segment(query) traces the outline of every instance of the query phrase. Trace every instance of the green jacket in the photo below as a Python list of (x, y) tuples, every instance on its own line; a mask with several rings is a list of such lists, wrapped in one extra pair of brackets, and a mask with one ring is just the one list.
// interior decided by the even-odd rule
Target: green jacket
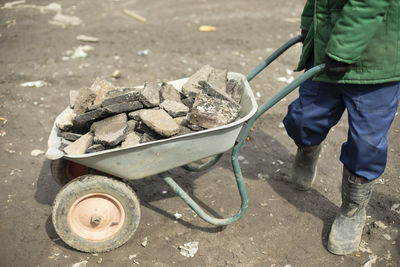
[(320, 75), (313, 80), (334, 83), (342, 83), (365, 84), (381, 83), (400, 80), (400, 0), (307, 0), (301, 19), (301, 28), (309, 31), (305, 39), (299, 65), (297, 70), (305, 69), (305, 63), (314, 50), (314, 64), (318, 65), (324, 63), (325, 54), (338, 61), (356, 65), (342, 77), (334, 80), (324, 74)]

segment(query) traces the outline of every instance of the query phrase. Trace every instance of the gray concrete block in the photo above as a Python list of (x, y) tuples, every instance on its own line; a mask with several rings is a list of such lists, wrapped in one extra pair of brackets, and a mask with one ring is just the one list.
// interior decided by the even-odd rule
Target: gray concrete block
[(220, 99), (225, 100), (229, 102), (234, 106), (239, 109), (241, 108), (240, 104), (239, 104), (230, 97), (226, 92), (222, 92), (212, 87), (208, 82), (204, 81), (199, 81), (199, 85), (201, 85), (203, 92), (211, 97)]
[(226, 91), (231, 97), (235, 102), (240, 103), (243, 94), (244, 88), (238, 81), (232, 79), (228, 81), (226, 87)]
[(126, 130), (128, 126), (127, 123), (127, 117), (125, 113), (122, 113), (117, 115), (110, 117), (100, 121), (94, 122), (91, 127), (91, 131), (94, 135), (94, 142), (99, 143), (107, 147), (112, 147), (117, 145), (123, 141), (126, 137)]
[(86, 151), (86, 153), (92, 153), (101, 151), (105, 150), (105, 147), (101, 144), (94, 144), (89, 147), (88, 148)]
[(174, 120), (179, 126), (186, 126), (187, 124), (186, 116), (181, 116), (183, 117), (175, 117)]
[(87, 133), (80, 138), (64, 148), (64, 152), (71, 155), (75, 155), (84, 154), (89, 146), (92, 144), (93, 140), (93, 136), (90, 132), (88, 133)]
[(138, 123), (137, 121), (133, 120), (128, 120), (127, 123), (127, 127), (128, 125), (126, 132), (126, 134), (128, 134), (135, 131), (136, 126)]
[(161, 95), (161, 101), (169, 100), (173, 101), (180, 102), (181, 98), (181, 95), (179, 91), (171, 84), (163, 83), (165, 84), (162, 84), (160, 93)]
[(59, 136), (65, 139), (66, 140), (71, 141), (75, 141), (81, 137), (83, 135), (71, 132), (59, 132), (58, 136)]
[(76, 117), (76, 115), (74, 111), (69, 107), (68, 107), (59, 115), (58, 115), (55, 121), (56, 126), (60, 129), (66, 131), (72, 128), (73, 126), (73, 122)]
[(238, 109), (238, 105), (232, 104), (235, 102), (228, 101), (224, 99), (216, 98), (203, 93), (197, 96), (194, 104), (192, 109), (188, 115), (188, 119), (190, 124), (198, 126), (205, 128), (212, 128), (228, 124), (234, 121), (239, 115), (240, 111), (240, 106)]
[(141, 143), (145, 143), (157, 140), (158, 139), (156, 139), (150, 135), (146, 133), (145, 133), (140, 137), (140, 141), (139, 142)]
[(78, 97), (79, 93), (79, 91), (77, 90), (70, 90), (69, 93), (70, 103), (70, 107), (73, 108)]
[(135, 121), (139, 121), (140, 119), (140, 114), (141, 110), (134, 110), (136, 111), (129, 112), (128, 115), (129, 118), (135, 120)]
[(78, 115), (85, 113), (92, 104), (93, 106), (93, 101), (95, 100), (96, 96), (96, 94), (92, 91), (87, 88), (83, 88), (79, 90), (78, 96), (74, 104), (74, 112)]
[(141, 119), (146, 125), (157, 133), (165, 137), (169, 137), (174, 135), (178, 133), (179, 131), (179, 126), (168, 113), (163, 110), (143, 110), (140, 114)]
[(92, 85), (91, 84), (90, 90), (96, 94), (96, 97), (93, 102), (94, 105), (100, 105), (103, 101), (105, 98), (107, 93), (115, 89), (115, 86), (110, 83), (109, 82), (98, 77), (97, 77)]
[(91, 122), (105, 117), (109, 114), (105, 109), (101, 108), (99, 109), (98, 109), (81, 114), (76, 116), (74, 120), (74, 126), (75, 126), (79, 127), (83, 125)]
[(104, 107), (104, 110), (110, 114), (115, 114), (137, 110), (143, 108), (143, 104), (139, 101), (136, 101), (132, 102), (126, 102), (115, 104), (109, 105)]
[(103, 99), (102, 106), (105, 107), (111, 105), (128, 102), (132, 102), (140, 100), (139, 99), (140, 90), (136, 88), (120, 87), (122, 88), (117, 88), (111, 91), (107, 92), (107, 93), (104, 100)]
[(150, 83), (145, 83), (144, 87), (140, 92), (139, 98), (145, 107), (154, 107), (159, 105), (160, 103), (160, 93), (161, 87), (158, 83), (154, 82), (148, 82)]
[(164, 100), (160, 105), (161, 109), (162, 108), (170, 115), (174, 118), (177, 117), (184, 116), (189, 112), (189, 108), (187, 106), (180, 102), (169, 100)]
[(218, 69), (214, 69), (211, 73), (208, 80), (207, 81), (211, 86), (211, 87), (215, 89), (223, 94), (225, 94), (226, 90), (227, 78), (227, 71), (225, 70)]
[(214, 70), (211, 66), (207, 65), (205, 65), (190, 77), (186, 83), (182, 85), (182, 92), (185, 96), (190, 98), (194, 98), (200, 93), (201, 89), (198, 84), (199, 81), (208, 81), (209, 77), (213, 71)]
[(132, 133), (127, 134), (125, 141), (122, 142), (121, 147), (124, 148), (128, 147), (132, 147), (140, 143), (141, 136), (135, 132), (130, 132)]

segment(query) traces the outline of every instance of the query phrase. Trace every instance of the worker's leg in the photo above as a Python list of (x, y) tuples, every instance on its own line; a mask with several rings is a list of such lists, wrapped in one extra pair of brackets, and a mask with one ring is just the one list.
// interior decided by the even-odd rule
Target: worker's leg
[(307, 190), (311, 187), (316, 175), (316, 167), (317, 161), (321, 147), (321, 143), (326, 137), (330, 129), (338, 122), (342, 115), (345, 108), (340, 91), (335, 84), (331, 84), (314, 82), (310, 79), (301, 85), (299, 91), (299, 98), (289, 105), (287, 114), (283, 121), (288, 134), (294, 141), (298, 147), (292, 171), (292, 180), (296, 187), (301, 190)]
[(328, 242), (328, 250), (335, 254), (342, 255), (348, 254), (354, 251), (358, 248), (366, 218), (366, 208), (372, 193), (374, 180), (382, 174), (385, 168), (387, 155), (387, 143), (388, 131), (395, 115), (399, 99), (400, 82), (375, 85), (345, 85), (343, 88), (343, 98), (346, 104), (349, 116), (349, 129), (347, 142), (343, 144), (342, 149), (341, 160), (344, 164), (342, 184), (342, 205), (339, 213), (336, 217), (332, 226)]

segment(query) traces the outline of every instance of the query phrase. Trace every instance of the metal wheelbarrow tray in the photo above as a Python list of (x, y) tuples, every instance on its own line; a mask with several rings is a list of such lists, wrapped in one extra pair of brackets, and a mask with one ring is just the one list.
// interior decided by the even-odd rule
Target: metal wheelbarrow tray
[[(118, 177), (130, 180), (142, 178), (163, 172), (213, 155), (222, 153), (232, 148), (245, 122), (251, 118), (255, 113), (257, 109), (257, 104), (249, 84), (245, 76), (241, 74), (229, 72), (228, 79), (233, 79), (239, 82), (244, 89), (240, 104), (241, 108), (240, 119), (226, 125), (180, 136), (149, 142), (126, 148), (117, 148), (93, 153), (78, 155), (67, 155), (58, 149), (62, 139), (57, 135), (59, 130), (54, 123), (48, 142), (49, 149), (46, 154), (47, 158), (54, 160), (62, 157), (63, 158)], [(168, 82), (181, 92), (182, 86), (189, 78), (182, 79)]]

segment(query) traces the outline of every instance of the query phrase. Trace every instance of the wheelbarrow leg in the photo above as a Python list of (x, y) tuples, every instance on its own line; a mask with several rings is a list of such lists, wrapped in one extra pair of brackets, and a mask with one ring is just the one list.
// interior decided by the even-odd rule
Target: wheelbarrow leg
[[(166, 183), (187, 203), (198, 216), (208, 223), (221, 226), (230, 224), (240, 219), (245, 213), (248, 207), (248, 198), (247, 193), (237, 157), (237, 155), (232, 157), (232, 162), (236, 181), (240, 195), (241, 199), (241, 206), (237, 214), (229, 218), (222, 219), (213, 217), (207, 214), (187, 193), (170, 177), (163, 173), (161, 175)], [(220, 153), (219, 157), (223, 156)]]

